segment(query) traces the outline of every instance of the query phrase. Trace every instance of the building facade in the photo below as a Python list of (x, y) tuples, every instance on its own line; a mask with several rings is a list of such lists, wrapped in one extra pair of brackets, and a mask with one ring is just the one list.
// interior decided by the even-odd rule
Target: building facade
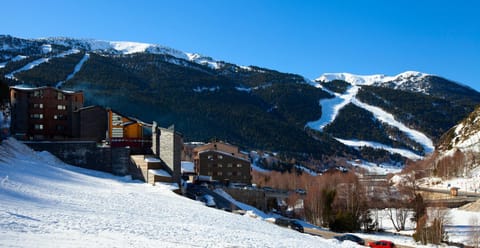
[(146, 129), (151, 129), (152, 124), (145, 123), (139, 120), (132, 117), (128, 117), (121, 114), (111, 109), (107, 109), (107, 115), (108, 129), (107, 140), (112, 147), (121, 147), (130, 146), (132, 154), (140, 154), (151, 153), (151, 149), (152, 143), (150, 135), (145, 134)]
[(251, 164), (247, 155), (240, 152), (239, 147), (221, 142), (213, 142), (194, 148), (193, 154), (195, 171), (198, 175), (209, 176), (214, 180), (226, 183), (240, 183), (251, 184)]
[(14, 86), (10, 88), (11, 120), (11, 132), (14, 137), (25, 140), (62, 140), (74, 137), (74, 120), (73, 116), (75, 111), (83, 107), (84, 97), (82, 92), (77, 92), (60, 90), (52, 87), (44, 87), (30, 88)]
[(74, 118), (73, 127), (75, 137), (81, 140), (90, 140), (98, 142), (106, 141), (106, 137), (108, 128), (107, 116), (108, 117), (106, 109), (100, 106), (89, 106), (78, 109), (74, 114)]

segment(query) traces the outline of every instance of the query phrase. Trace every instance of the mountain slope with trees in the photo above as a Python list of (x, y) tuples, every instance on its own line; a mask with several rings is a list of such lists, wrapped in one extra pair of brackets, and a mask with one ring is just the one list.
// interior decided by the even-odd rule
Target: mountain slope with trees
[[(75, 76), (60, 86), (68, 90), (82, 90), (86, 98), (86, 105), (102, 105), (148, 122), (156, 121), (162, 126), (174, 125), (184, 136), (184, 140), (206, 141), (212, 138), (222, 139), (248, 149), (258, 149), (275, 151), (300, 161), (317, 161), (313, 167), (317, 168), (330, 163), (340, 157), (350, 160), (358, 158), (376, 162), (405, 162), (404, 158), (376, 149), (355, 149), (342, 144), (334, 138), (365, 139), (395, 147), (410, 149), (423, 155), (419, 145), (397, 130), (374, 119), (370, 113), (359, 107), (351, 106), (341, 111), (336, 120), (322, 132), (306, 127), (307, 123), (319, 119), (325, 111), (318, 102), (335, 97), (331, 94), (345, 93), (351, 83), (339, 80), (324, 84), (325, 90), (299, 75), (252, 66), (240, 66), (196, 54), (185, 53), (157, 45), (140, 44), (143, 50), (118, 50), (115, 42), (73, 39), (69, 38), (23, 39), (7, 36), (0, 36), (0, 76), (4, 76), (42, 58), (49, 58), (48, 62), (41, 63), (29, 69), (16, 73), (14, 79), (4, 79), (10, 85), (23, 83), (39, 86), (47, 85), (51, 86), (69, 76), (85, 55), (90, 55)], [(359, 100), (386, 110), (408, 126), (423, 132), (435, 141), (447, 130), (467, 115), (480, 100), (480, 94), (446, 79), (426, 77), (433, 93), (427, 95), (383, 85), (362, 86), (358, 94)], [(73, 49), (80, 51), (63, 57), (54, 56)]]

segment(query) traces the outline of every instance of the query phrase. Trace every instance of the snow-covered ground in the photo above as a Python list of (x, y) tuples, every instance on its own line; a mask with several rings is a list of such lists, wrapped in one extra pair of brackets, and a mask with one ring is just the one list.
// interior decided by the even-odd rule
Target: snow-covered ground
[(341, 244), (334, 240), (328, 240), (279, 227), (263, 220), (234, 214), (207, 207), (198, 202), (179, 196), (161, 185), (153, 186), (125, 177), (117, 177), (106, 173), (88, 170), (64, 164), (48, 153), (44, 152), (37, 153), (11, 138), (2, 142), (0, 148), (0, 246), (13, 247), (202, 247), (355, 247), (355, 244), (348, 242)]
[(451, 187), (458, 187), (460, 191), (473, 192), (480, 193), (480, 166), (470, 170), (468, 174), (463, 177), (459, 177), (447, 179), (444, 179), (436, 177), (424, 178), (419, 181), (420, 186), (424, 187), (428, 187), (430, 188), (447, 190)]
[[(244, 216), (238, 215), (207, 207), (200, 203), (175, 194), (166, 184), (153, 186), (125, 177), (119, 177), (106, 173), (79, 168), (65, 164), (47, 152), (35, 152), (10, 137), (0, 145), (0, 234), (1, 246), (12, 247), (82, 247), (209, 247), (358, 247), (352, 242), (339, 243), (338, 241), (304, 234), (268, 223), (274, 216), (231, 199), (248, 212)], [(480, 213), (454, 209), (449, 211), (449, 225), (447, 229), (450, 241), (468, 242), (471, 229), (470, 221), (474, 216), (480, 220)], [(359, 234), (358, 236), (372, 240), (387, 239), (399, 244), (420, 248), (411, 237), (391, 234)], [(379, 212), (380, 226), (389, 231), (394, 230), (385, 212)], [(411, 233), (414, 227), (413, 223), (407, 223), (407, 233)]]

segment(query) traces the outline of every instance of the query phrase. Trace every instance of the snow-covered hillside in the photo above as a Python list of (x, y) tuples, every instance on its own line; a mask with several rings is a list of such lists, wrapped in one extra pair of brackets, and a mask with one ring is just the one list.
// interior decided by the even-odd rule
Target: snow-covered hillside
[[(380, 108), (361, 102), (356, 96), (360, 88), (364, 85), (371, 85), (395, 82), (399, 87), (405, 83), (414, 81), (428, 75), (420, 72), (406, 72), (392, 77), (381, 75), (362, 76), (346, 73), (327, 73), (316, 79), (316, 86), (332, 94), (335, 97), (319, 101), (322, 108), (322, 115), (319, 120), (310, 122), (307, 125), (311, 128), (322, 131), (324, 127), (333, 122), (342, 108), (351, 103), (372, 113), (375, 118), (383, 123), (397, 128), (404, 133), (410, 138), (423, 146), (426, 153), (430, 153), (434, 150), (434, 146), (432, 140), (424, 134), (418, 131), (408, 127), (395, 119), (393, 115)], [(337, 138), (337, 140), (346, 145), (356, 147), (367, 146), (379, 149), (384, 149), (393, 153), (397, 153), (414, 160), (416, 160), (422, 157), (412, 151), (404, 149), (399, 149), (391, 147), (371, 141), (357, 140), (347, 140)], [(323, 87), (321, 83), (333, 80), (342, 80), (347, 82), (351, 85), (347, 91), (343, 93), (333, 92)]]
[(340, 80), (345, 81), (353, 85), (363, 85), (384, 86), (388, 86), (395, 89), (407, 89), (410, 91), (418, 92), (427, 94), (428, 89), (428, 85), (422, 84), (422, 79), (431, 75), (425, 73), (414, 71), (407, 71), (394, 76), (387, 76), (382, 74), (368, 75), (357, 75), (349, 73), (325, 73), (314, 81), (321, 82), (327, 82), (335, 80)]
[[(264, 221), (209, 208), (198, 202), (187, 199), (174, 193), (164, 186), (153, 186), (125, 177), (116, 177), (105, 173), (83, 169), (64, 164), (48, 153), (44, 152), (37, 153), (12, 138), (3, 141), (0, 148), (0, 246), (13, 247), (202, 247), (340, 247), (336, 240), (328, 240), (279, 227)], [(353, 243), (345, 242), (341, 247), (356, 247)]]
[(452, 152), (457, 149), (461, 150), (463, 152), (467, 152), (480, 153), (480, 108), (478, 108), (461, 122), (450, 130), (451, 134), (446, 136), (444, 140), (440, 143), (439, 149), (443, 151), (448, 151)]
[(107, 41), (91, 39), (81, 39), (59, 38), (45, 38), (41, 39), (44, 43), (68, 46), (93, 52), (101, 52), (119, 54), (129, 54), (146, 52), (146, 53), (170, 55), (170, 56), (208, 66), (213, 69), (219, 69), (223, 63), (215, 60), (209, 57), (203, 56), (197, 53), (190, 53), (181, 51), (171, 48), (155, 44), (125, 41)]

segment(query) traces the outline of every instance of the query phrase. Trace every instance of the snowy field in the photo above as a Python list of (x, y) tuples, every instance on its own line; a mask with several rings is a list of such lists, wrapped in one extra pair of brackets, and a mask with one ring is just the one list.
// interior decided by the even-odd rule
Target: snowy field
[(179, 196), (163, 186), (153, 186), (125, 177), (116, 177), (109, 174), (80, 168), (64, 164), (46, 152), (37, 153), (13, 139), (3, 140), (0, 149), (0, 247), (357, 247), (352, 243), (348, 242), (341, 244), (334, 240), (328, 240), (279, 227), (261, 219), (238, 215), (207, 207), (198, 202)]
[[(242, 216), (207, 207), (200, 203), (173, 193), (167, 185), (152, 186), (126, 177), (117, 177), (110, 174), (76, 167), (65, 164), (46, 152), (35, 152), (13, 139), (3, 140), (0, 149), (0, 247), (176, 247), (359, 247), (351, 242), (338, 243), (338, 241), (301, 233), (274, 225), (264, 220), (272, 220), (272, 216), (246, 205), (241, 205), (248, 212)], [(450, 222), (447, 230), (451, 241), (468, 242), (471, 231), (470, 220), (475, 215), (480, 221), (480, 214), (455, 209), (450, 211)], [(417, 245), (411, 237), (391, 234), (356, 234), (360, 237), (373, 240), (386, 239), (402, 245), (413, 247), (426, 247)], [(393, 229), (385, 213), (379, 213), (382, 227), (389, 231)], [(413, 224), (408, 224), (406, 233), (412, 233)]]

